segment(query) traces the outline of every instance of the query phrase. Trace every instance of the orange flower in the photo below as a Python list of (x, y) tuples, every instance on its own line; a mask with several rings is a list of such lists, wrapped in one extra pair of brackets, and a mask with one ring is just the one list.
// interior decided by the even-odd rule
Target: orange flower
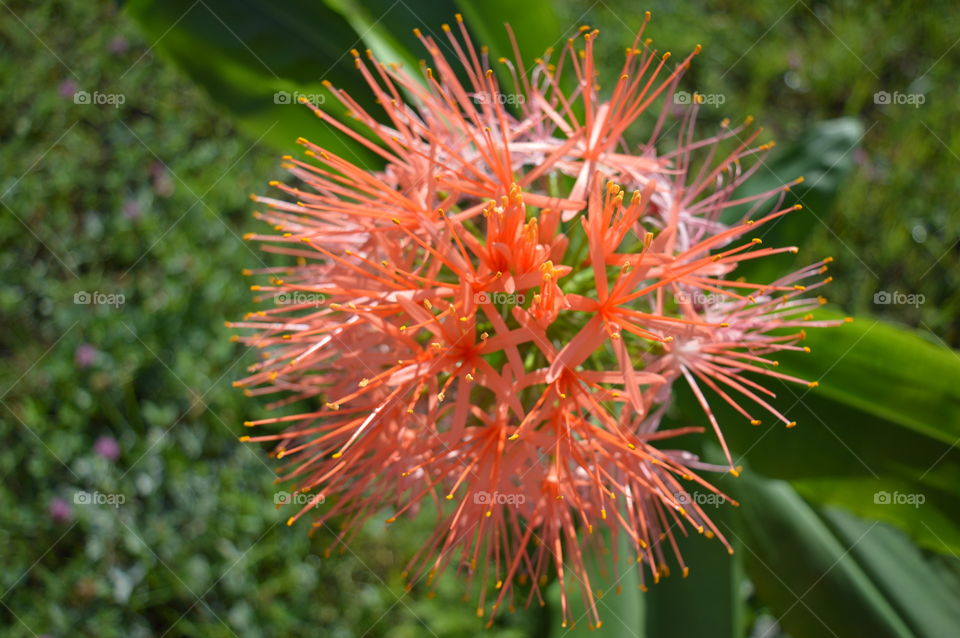
[[(668, 554), (687, 572), (674, 537), (684, 527), (726, 541), (689, 491), (717, 492), (697, 472), (737, 471), (702, 386), (756, 422), (737, 394), (791, 425), (763, 396), (773, 394), (749, 376), (799, 380), (770, 370), (764, 354), (797, 348), (803, 332), (771, 337), (774, 328), (823, 325), (797, 317), (819, 302), (800, 295), (824, 282), (799, 285), (821, 273), (826, 260), (774, 282), (754, 284), (730, 277), (741, 262), (797, 248), (763, 248), (751, 235), (760, 226), (798, 209), (781, 205), (789, 185), (745, 199), (732, 194), (755, 170), (770, 144), (759, 144), (749, 121), (700, 140), (692, 134), (696, 105), (682, 118), (675, 148), (659, 152), (671, 110), (663, 108), (698, 49), (675, 65), (637, 35), (607, 99), (601, 99), (592, 50), (598, 32), (585, 29), (526, 73), (523, 60), (501, 60), (510, 81), (504, 88), (458, 18), (457, 30), (443, 27), (461, 69), (452, 67), (433, 38), (420, 36), (433, 62), (419, 78), (354, 52), (356, 63), (383, 110), (378, 119), (340, 90), (334, 94), (366, 132), (365, 137), (311, 104), (318, 117), (381, 156), (386, 168), (372, 172), (301, 138), (307, 159), (284, 158), (299, 186), (273, 183), (285, 198), (253, 197), (266, 208), (255, 214), (280, 232), (250, 236), (297, 264), (255, 271), (271, 280), (253, 288), (274, 305), (231, 325), (251, 331), (240, 340), (264, 353), (240, 384), (250, 395), (276, 395), (269, 407), (313, 404), (299, 413), (248, 422), (248, 426), (282, 426), (281, 431), (243, 439), (275, 442), (284, 482), (325, 496), (321, 510), (310, 500), (290, 517), (289, 524), (311, 512), (316, 527), (338, 520), (337, 543), (348, 542), (368, 517), (386, 511), (389, 524), (429, 503), (439, 516), (436, 531), (409, 565), (411, 583), (429, 583), (454, 561), (469, 583), (478, 581), (479, 615), (542, 598), (549, 573), (561, 581), (564, 624), (571, 619), (564, 583), (573, 574), (594, 627), (600, 625), (583, 551), (616, 546), (620, 533), (654, 583), (668, 571)], [(674, 380), (689, 382), (706, 413), (706, 423), (670, 430), (660, 429)], [(704, 430), (708, 422), (725, 449), (727, 466), (709, 465), (687, 451), (662, 449), (663, 440)], [(624, 139), (629, 128), (653, 107), (658, 109), (650, 141), (634, 150)], [(732, 222), (723, 213), (746, 205), (751, 209)]]

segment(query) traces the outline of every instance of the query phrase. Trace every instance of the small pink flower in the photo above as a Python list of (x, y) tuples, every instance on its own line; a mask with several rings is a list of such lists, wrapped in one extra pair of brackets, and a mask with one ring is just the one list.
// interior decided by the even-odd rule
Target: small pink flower
[(138, 201), (134, 199), (128, 199), (124, 201), (122, 208), (122, 213), (125, 218), (134, 221), (138, 220), (142, 215), (142, 210)]
[(74, 360), (78, 367), (83, 368), (89, 367), (95, 363), (99, 354), (96, 348), (90, 344), (82, 343), (76, 349), (74, 355)]
[(111, 39), (108, 45), (108, 48), (110, 52), (116, 55), (120, 55), (126, 52), (129, 48), (129, 43), (126, 37), (118, 35)]
[(68, 521), (72, 516), (72, 509), (69, 503), (65, 500), (61, 498), (53, 498), (49, 503), (48, 508), (48, 512), (52, 520), (56, 522), (61, 523)]
[(72, 98), (79, 88), (75, 81), (68, 79), (61, 82), (58, 88), (59, 95), (64, 98)]
[(118, 442), (112, 436), (101, 436), (95, 441), (94, 449), (97, 454), (108, 461), (114, 461), (120, 456), (120, 448)]
[(161, 197), (167, 198), (173, 194), (175, 187), (168, 168), (162, 162), (154, 162), (150, 167), (150, 172), (153, 184), (154, 192)]

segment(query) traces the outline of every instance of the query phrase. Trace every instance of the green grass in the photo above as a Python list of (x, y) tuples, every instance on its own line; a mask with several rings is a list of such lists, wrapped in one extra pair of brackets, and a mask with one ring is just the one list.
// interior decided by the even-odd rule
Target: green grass
[[(307, 538), (305, 523), (289, 529), (273, 506), (272, 466), (262, 450), (237, 443), (242, 421), (260, 408), (229, 385), (250, 361), (222, 325), (252, 307), (241, 269), (264, 259), (239, 239), (257, 228), (247, 195), (279, 175), (276, 151), (233, 129), (202, 92), (152, 53), (130, 21), (110, 3), (15, 2), (0, 9), (0, 202), (0, 310), (2, 314), (0, 386), (0, 504), (0, 621), (7, 636), (55, 635), (146, 636), (175, 635), (242, 635), (409, 636), (429, 635), (422, 622), (438, 635), (524, 635), (544, 620), (539, 609), (504, 621), (499, 633), (484, 632), (452, 578), (442, 582), (435, 600), (422, 587), (405, 597), (400, 573), (429, 520), (389, 530), (372, 523), (346, 553), (322, 557), (330, 534)], [(933, 339), (960, 346), (956, 179), (960, 149), (956, 120), (959, 17), (907, 3), (654, 3), (651, 37), (677, 53), (705, 45), (683, 87), (726, 96), (722, 109), (703, 109), (707, 121), (753, 113), (784, 146), (824, 119), (857, 116), (866, 130), (850, 175), (829, 207), (812, 211), (804, 251), (813, 258), (831, 253), (837, 260), (830, 297), (853, 313), (871, 313), (918, 327)], [(600, 2), (583, 18), (572, 0), (563, 7), (568, 20), (600, 26), (603, 57), (614, 63), (645, 8), (632, 2)], [(918, 107), (873, 104), (876, 90), (925, 93), (926, 103)], [(72, 504), (77, 489), (126, 496), (117, 509)], [(925, 294), (920, 307), (872, 304), (877, 290)], [(75, 89), (126, 96), (121, 107), (73, 103)], [(74, 304), (77, 291), (124, 295), (119, 307)], [(93, 442), (104, 435), (118, 439), (122, 454), (114, 463), (95, 456)], [(69, 521), (53, 521), (47, 507), (57, 497), (72, 503)], [(74, 359), (82, 343), (98, 350), (94, 363), (84, 369)]]
[[(279, 175), (276, 153), (241, 135), (211, 108), (206, 97), (151, 54), (128, 19), (108, 7), (63, 3), (39, 6), (14, 3), (10, 7), (37, 36), (11, 17), (2, 21), (3, 204), (0, 231), (4, 279), (0, 286), (5, 364), (0, 375), (2, 433), (0, 539), (4, 566), (0, 620), (4, 635), (65, 634), (128, 636), (175, 635), (233, 636), (322, 635), (421, 636), (420, 616), (457, 634), (481, 629), (479, 621), (450, 604), (451, 590), (444, 604), (405, 595), (399, 572), (420, 534), (403, 535), (400, 548), (380, 530), (362, 535), (347, 553), (321, 557), (332, 534), (306, 535), (307, 523), (288, 529), (274, 507), (271, 465), (259, 448), (237, 443), (242, 423), (258, 407), (229, 385), (252, 360), (229, 339), (223, 323), (248, 311), (251, 297), (240, 271), (264, 258), (239, 238), (256, 227), (247, 195)], [(73, 503), (77, 490), (123, 495), (126, 503), (115, 509)], [(125, 95), (121, 108), (73, 103), (73, 90)], [(124, 295), (120, 307), (73, 304), (77, 291)], [(118, 439), (122, 454), (113, 464), (94, 455), (93, 442), (104, 434)], [(71, 502), (71, 520), (56, 523), (47, 512), (55, 497)], [(95, 363), (79, 368), (74, 354), (83, 343), (97, 348)], [(110, 52), (115, 37), (128, 40), (125, 52)]]

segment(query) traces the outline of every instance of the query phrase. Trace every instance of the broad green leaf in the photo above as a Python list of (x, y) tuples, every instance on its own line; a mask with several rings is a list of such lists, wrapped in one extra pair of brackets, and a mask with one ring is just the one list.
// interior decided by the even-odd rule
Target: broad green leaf
[[(736, 638), (744, 635), (745, 605), (741, 587), (743, 578), (742, 555), (736, 538), (729, 539), (736, 552), (731, 557), (718, 540), (692, 534), (678, 539), (679, 550), (690, 570), (686, 579), (677, 570), (654, 586), (644, 595), (646, 607), (646, 629), (648, 637), (669, 636), (676, 638), (699, 638), (706, 635), (715, 638)], [(712, 505), (701, 505), (716, 524), (732, 524), (734, 514), (732, 505), (720, 503), (715, 512)], [(696, 606), (696, 613), (690, 613), (693, 600)]]
[[(826, 523), (832, 528), (843, 543), (851, 547), (850, 553), (866, 573), (883, 593), (904, 620), (918, 636), (944, 636), (960, 634), (960, 606), (956, 603), (960, 596), (960, 584), (939, 574), (932, 564), (942, 559), (938, 557), (928, 558), (901, 533), (884, 525), (876, 525), (868, 519), (864, 520), (833, 508), (823, 508), (821, 514)], [(955, 556), (949, 559), (954, 568), (960, 566), (960, 559)]]
[(831, 478), (794, 481), (793, 485), (805, 498), (818, 503), (841, 506), (860, 516), (893, 524), (909, 534), (919, 545), (935, 551), (952, 554), (960, 552), (960, 504), (955, 491), (947, 492), (919, 482), (885, 477), (877, 478), (868, 477), (860, 479), (843, 479)]
[(862, 636), (900, 638), (919, 637), (851, 553), (851, 547), (864, 539), (849, 540), (835, 535), (809, 505), (785, 482), (765, 480), (748, 471), (729, 487), (740, 501), (738, 525), (729, 531), (741, 541), (747, 572), (757, 591), (758, 597), (777, 615), (780, 625), (794, 638), (820, 638), (827, 636), (858, 638)]
[(376, 117), (378, 110), (371, 92), (354, 65), (351, 50), (372, 49), (382, 60), (404, 64), (415, 76), (419, 60), (428, 56), (412, 30), (418, 29), (447, 47), (441, 25), (452, 22), (459, 8), (464, 13), (477, 45), (489, 45), (494, 60), (501, 56), (514, 57), (503, 22), (512, 22), (527, 64), (563, 36), (550, 3), (538, 0), (521, 5), (498, 1), (481, 2), (443, 0), (432, 2), (393, 3), (388, 0), (287, 0), (275, 3), (269, 0), (210, 0), (198, 4), (185, 0), (132, 0), (127, 7), (158, 51), (179, 66), (237, 121), (240, 127), (258, 141), (262, 140), (289, 152), (301, 136), (360, 165), (375, 168), (383, 164), (377, 156), (336, 129), (315, 117), (306, 107), (297, 103), (297, 97), (303, 95), (349, 125), (344, 108), (322, 84), (326, 80), (344, 90)]
[[(637, 570), (639, 565), (624, 559), (630, 553), (625, 539), (621, 534), (618, 565), (619, 569), (618, 575), (614, 575), (608, 564), (599, 565), (592, 558), (588, 558), (591, 586), (597, 595), (596, 604), (602, 625), (599, 634), (613, 638), (643, 638), (648, 635), (652, 638), (659, 634), (647, 634), (644, 629), (644, 618), (649, 609), (644, 596), (639, 589), (640, 581)], [(589, 627), (588, 616), (579, 588), (572, 573), (568, 571), (567, 596), (572, 616), (576, 621), (572, 626), (562, 627), (560, 620), (560, 584), (555, 581), (548, 590), (547, 600), (555, 618), (550, 635), (554, 638), (581, 638), (598, 635), (598, 631)]]
[[(822, 383), (815, 391), (834, 401), (855, 407), (865, 413), (895, 423), (952, 447), (960, 438), (960, 356), (947, 348), (935, 345), (911, 332), (877, 320), (866, 318), (836, 328), (809, 330), (806, 343), (813, 351), (812, 356), (782, 357), (782, 370)], [(817, 314), (818, 318), (838, 318), (843, 316), (834, 312), (824, 311)]]
[(535, 58), (542, 57), (546, 49), (563, 43), (568, 34), (561, 27), (552, 3), (547, 0), (532, 0), (521, 2), (506, 0), (456, 0), (471, 30), (483, 44), (489, 46), (492, 60), (496, 61), (499, 57), (514, 58), (513, 49), (504, 26), (508, 22), (516, 35), (518, 47), (527, 70), (533, 66)]
[[(409, 69), (416, 69), (418, 57), (414, 55), (422, 50), (422, 44), (413, 38), (412, 27), (405, 29), (399, 28), (406, 22), (412, 22), (416, 27), (420, 20), (402, 3), (386, 3), (381, 0), (366, 0), (362, 2), (355, 0), (324, 0), (329, 7), (341, 14), (363, 41), (354, 47), (359, 46), (369, 48), (379, 59), (405, 65)], [(437, 8), (445, 6), (444, 2), (438, 2), (432, 7)], [(406, 14), (410, 14), (408, 19), (404, 20)]]
[[(324, 0), (326, 4), (339, 12), (351, 24), (365, 44), (355, 44), (354, 48), (369, 47), (381, 60), (405, 64), (411, 73), (416, 74), (418, 61), (428, 56), (420, 40), (414, 33), (414, 29), (420, 30), (424, 36), (431, 36), (442, 44), (448, 40), (442, 29), (442, 24), (452, 24), (458, 8), (454, 0), (439, 0), (403, 2), (392, 0)], [(445, 53), (449, 55), (450, 50), (445, 48)]]
[(298, 94), (321, 103), (335, 115), (344, 111), (321, 83), (326, 80), (347, 91), (366, 108), (376, 109), (370, 91), (351, 61), (350, 50), (363, 42), (343, 16), (322, 3), (299, 0), (281, 2), (209, 0), (202, 3), (192, 3), (187, 0), (132, 0), (126, 8), (138, 22), (157, 50), (175, 63), (227, 110), (253, 139), (266, 141), (278, 148), (290, 151), (301, 136), (361, 164), (376, 166), (375, 156), (314, 116), (305, 106), (295, 103)]
[[(671, 575), (652, 585), (648, 574), (646, 591), (641, 591), (636, 566), (627, 564), (616, 579), (609, 569), (593, 566), (590, 574), (592, 587), (604, 592), (596, 601), (603, 625), (599, 635), (634, 638), (668, 636), (676, 638), (696, 638), (707, 635), (717, 638), (735, 638), (744, 635), (744, 601), (741, 594), (742, 566), (737, 553), (732, 558), (718, 541), (692, 534), (688, 537), (678, 537), (678, 543), (685, 562), (691, 569), (686, 579), (676, 565)], [(568, 581), (568, 596), (573, 616), (581, 619), (571, 628), (562, 628), (558, 620), (551, 635), (555, 637), (574, 638), (598, 634), (585, 623), (586, 614), (577, 589)], [(733, 514), (729, 505), (721, 505), (716, 513), (710, 512), (714, 520), (732, 524)], [(559, 585), (555, 582), (550, 589), (549, 602), (555, 613), (559, 613)], [(690, 613), (691, 601), (697, 601), (697, 613)], [(626, 548), (624, 544), (621, 548), (621, 557), (625, 555)], [(731, 543), (736, 547), (739, 543), (734, 539)]]
[[(809, 330), (806, 342), (813, 352), (782, 354), (777, 370), (821, 384), (816, 389), (768, 378), (762, 381), (779, 395), (773, 404), (799, 425), (789, 430), (768, 416), (760, 427), (752, 427), (709, 389), (705, 391), (737, 460), (744, 460), (764, 476), (797, 481), (805, 496), (815, 501), (843, 506), (861, 515), (873, 516), (897, 525), (925, 547), (941, 552), (960, 551), (960, 450), (955, 444), (960, 438), (960, 389), (954, 381), (960, 377), (960, 360), (953, 352), (933, 345), (906, 330), (864, 318), (835, 328)], [(926, 495), (925, 507), (876, 507), (872, 495), (883, 492)], [(707, 424), (692, 394), (682, 382), (677, 384), (678, 407), (684, 423)], [(835, 312), (820, 311), (819, 318), (839, 318)]]

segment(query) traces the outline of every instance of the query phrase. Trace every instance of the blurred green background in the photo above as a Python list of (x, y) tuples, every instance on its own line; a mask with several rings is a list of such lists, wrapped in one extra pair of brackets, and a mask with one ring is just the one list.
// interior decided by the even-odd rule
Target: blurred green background
[[(323, 556), (330, 538), (306, 536), (306, 524), (287, 529), (274, 507), (271, 462), (262, 450), (237, 443), (243, 421), (261, 408), (230, 385), (250, 360), (222, 325), (252, 308), (243, 270), (264, 258), (240, 237), (258, 229), (247, 195), (282, 177), (277, 161), (293, 144), (302, 106), (259, 113), (230, 87), (250, 88), (266, 70), (276, 81), (267, 93), (315, 84), (328, 73), (352, 74), (349, 27), (383, 16), (371, 35), (381, 35), (421, 14), (425, 32), (453, 16), (424, 1), (368, 2), (359, 14), (352, 2), (329, 2), (344, 18), (306, 28), (307, 2), (277, 2), (292, 53), (236, 29), (232, 14), (252, 10), (245, 2), (224, 18), (217, 3), (124, 4), (4, 0), (0, 5), (0, 313), (0, 434), (0, 625), (4, 636), (515, 636), (564, 635), (550, 606), (503, 616), (493, 630), (483, 630), (454, 577), (443, 579), (435, 598), (420, 586), (407, 594), (400, 573), (430, 521), (418, 521), (390, 531), (372, 523), (347, 550)], [(681, 88), (724, 97), (722, 106), (702, 109), (705, 124), (753, 113), (782, 148), (770, 167), (785, 181), (805, 172), (809, 215), (791, 232), (810, 261), (831, 254), (836, 260), (828, 296), (846, 312), (904, 325), (951, 357), (960, 343), (960, 264), (958, 200), (960, 13), (923, 2), (657, 2), (561, 0), (555, 4), (556, 39), (582, 23), (601, 28), (600, 58), (616, 66), (647, 8), (654, 12), (649, 32), (657, 45), (678, 53), (705, 45)], [(823, 498), (816, 504), (813, 539), (821, 549), (837, 541), (836, 572), (856, 571), (894, 611), (877, 612), (889, 635), (932, 635), (928, 619), (958, 605), (957, 538), (938, 539), (957, 519), (953, 501), (934, 520), (920, 517), (907, 532), (856, 517)], [(795, 595), (782, 598), (747, 563), (720, 606), (692, 580), (667, 584), (678, 596), (644, 599), (633, 589), (605, 613), (604, 635), (696, 636), (698, 629), (655, 630), (687, 616), (701, 616), (739, 636), (856, 635), (834, 625), (830, 596), (817, 596), (824, 575), (813, 574), (797, 592), (785, 571), (775, 579)], [(808, 475), (791, 488), (780, 482), (755, 487), (779, 506), (837, 488)], [(947, 433), (919, 461), (887, 440), (889, 463), (925, 467), (957, 461)], [(227, 42), (246, 67), (221, 66), (206, 76), (195, 69)], [(833, 419), (827, 446), (861, 450), (844, 436), (845, 426), (873, 426), (852, 412), (849, 421)], [(881, 574), (858, 552), (860, 529), (878, 536), (873, 548), (891, 564)], [(905, 606), (897, 593), (912, 577), (938, 592)], [(875, 358), (911, 357), (912, 342), (879, 341)], [(955, 463), (938, 476), (939, 487), (955, 496), (960, 476)], [(318, 50), (316, 66), (303, 78), (295, 52)], [(882, 292), (923, 296), (923, 304), (883, 303)], [(826, 621), (805, 633), (795, 615), (805, 610)], [(794, 441), (778, 430), (766, 442), (783, 450)], [(923, 95), (922, 105), (896, 103), (897, 95)], [(746, 563), (761, 551), (745, 540)], [(776, 531), (788, 543), (797, 525)], [(506, 2), (473, 3), (493, 12)], [(100, 304), (84, 304), (82, 294), (99, 295)], [(731, 562), (717, 551), (702, 560)], [(532, 2), (527, 19), (541, 21)], [(800, 551), (786, 544), (772, 553)]]

